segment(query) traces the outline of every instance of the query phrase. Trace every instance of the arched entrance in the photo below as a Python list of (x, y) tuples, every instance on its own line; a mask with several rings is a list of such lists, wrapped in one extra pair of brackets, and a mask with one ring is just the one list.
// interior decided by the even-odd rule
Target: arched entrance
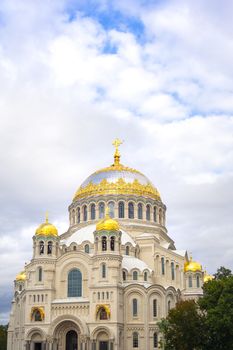
[(75, 330), (71, 330), (66, 333), (66, 350), (78, 350), (78, 336), (76, 331)]
[(113, 335), (107, 327), (98, 327), (93, 331), (92, 336), (92, 344), (94, 344), (94, 349), (99, 350), (109, 350), (113, 349), (113, 345), (114, 337)]

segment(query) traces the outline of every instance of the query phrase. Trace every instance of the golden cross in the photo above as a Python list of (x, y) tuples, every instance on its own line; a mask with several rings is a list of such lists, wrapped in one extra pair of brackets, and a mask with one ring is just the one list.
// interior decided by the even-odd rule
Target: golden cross
[(46, 211), (46, 216), (45, 214), (46, 219), (46, 223), (48, 223), (48, 211)]
[(117, 149), (115, 150), (118, 151), (118, 147), (124, 142), (117, 138), (112, 142), (113, 146)]

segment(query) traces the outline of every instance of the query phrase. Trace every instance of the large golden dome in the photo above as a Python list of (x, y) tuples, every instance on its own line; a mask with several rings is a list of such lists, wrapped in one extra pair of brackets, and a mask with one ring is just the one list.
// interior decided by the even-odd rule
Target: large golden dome
[(52, 224), (48, 222), (48, 218), (46, 215), (46, 219), (45, 223), (42, 223), (36, 230), (35, 235), (54, 236), (58, 236), (58, 231), (56, 227)]
[(107, 167), (99, 170), (92, 174), (84, 181), (76, 192), (74, 196), (73, 201), (83, 198), (91, 196), (95, 196), (104, 194), (130, 194), (152, 198), (160, 201), (161, 199), (160, 195), (158, 191), (149, 180), (147, 177), (137, 170), (123, 165), (120, 162), (120, 154), (118, 148), (120, 140), (115, 140), (114, 144), (116, 148), (114, 156), (114, 163)]

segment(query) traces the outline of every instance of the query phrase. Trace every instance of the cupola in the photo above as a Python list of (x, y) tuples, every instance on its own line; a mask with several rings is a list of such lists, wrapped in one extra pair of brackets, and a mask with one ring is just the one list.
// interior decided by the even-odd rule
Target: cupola
[(192, 256), (191, 256), (188, 263), (186, 263), (184, 267), (184, 271), (186, 272), (190, 271), (191, 272), (202, 271), (202, 267), (200, 263), (197, 262), (192, 260)]
[(58, 236), (58, 231), (56, 227), (52, 224), (48, 222), (48, 215), (46, 212), (46, 218), (45, 222), (40, 225), (36, 230), (35, 235), (38, 236)]
[(107, 207), (106, 213), (104, 219), (100, 220), (97, 224), (96, 227), (96, 231), (119, 231), (119, 223), (115, 220), (110, 217), (109, 213), (109, 209)]
[(25, 281), (26, 279), (26, 275), (25, 271), (21, 271), (16, 277), (16, 281)]

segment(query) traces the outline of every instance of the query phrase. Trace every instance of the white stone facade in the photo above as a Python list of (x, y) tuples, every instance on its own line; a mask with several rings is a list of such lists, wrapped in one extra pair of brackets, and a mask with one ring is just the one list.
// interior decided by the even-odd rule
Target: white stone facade
[[(202, 293), (203, 271), (184, 271), (184, 267), (188, 262), (187, 252), (176, 250), (173, 240), (169, 237), (165, 226), (166, 220), (166, 207), (161, 201), (142, 196), (121, 194), (102, 194), (75, 200), (69, 207), (70, 226), (68, 231), (59, 236), (33, 236), (33, 258), (25, 268), (26, 280), (15, 280), (15, 290), (8, 333), (8, 350), (147, 350), (158, 350), (160, 337), (157, 322), (168, 314), (169, 309), (175, 306), (176, 302), (182, 298), (197, 298)], [(120, 230), (96, 231), (96, 224), (103, 215), (103, 205), (110, 208), (110, 213), (119, 222)], [(103, 237), (106, 237), (105, 245), (103, 250)], [(142, 209), (142, 215), (138, 212)]]

